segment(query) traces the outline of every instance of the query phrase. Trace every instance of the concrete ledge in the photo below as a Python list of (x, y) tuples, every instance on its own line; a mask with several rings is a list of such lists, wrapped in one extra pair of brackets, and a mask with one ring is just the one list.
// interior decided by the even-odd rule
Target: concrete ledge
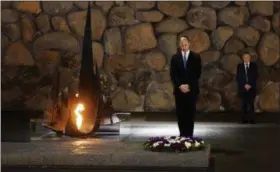
[[(142, 143), (150, 137), (159, 136), (178, 136), (179, 134), (178, 126), (176, 121), (160, 122), (155, 122), (140, 120), (140, 118), (132, 118), (121, 122), (120, 125), (119, 139), (125, 142), (132, 141)], [(216, 122), (195, 122), (194, 131), (194, 136), (199, 137), (206, 140), (215, 137), (224, 137), (226, 136), (230, 138), (230, 135), (232, 135), (232, 132), (237, 133), (241, 131), (256, 129), (265, 130), (272, 127), (277, 130), (280, 124), (267, 123), (247, 124), (242, 125), (238, 123)]]
[(172, 167), (153, 167), (133, 166), (82, 166), (21, 166), (23, 165), (17, 166), (12, 166), (2, 165), (1, 170), (5, 172), (12, 172), (16, 171), (27, 172), (38, 172), (40, 169), (40, 172), (78, 172), (76, 171), (83, 172), (125, 172), (129, 172), (133, 171), (138, 172), (172, 172), (176, 171), (181, 172), (214, 172), (215, 159), (211, 157), (210, 162), (210, 167), (206, 168), (200, 168)]
[(18, 117), (14, 116), (9, 117), (7, 116), (6, 115), (1, 117), (1, 135), (2, 133), (1, 140), (3, 142), (30, 142), (30, 120), (28, 117), (20, 116), (20, 113)]
[(140, 143), (133, 143), (131, 142), (127, 143), (116, 141), (96, 139), (88, 139), (86, 140), (58, 141), (36, 141), (24, 144), (10, 143), (2, 143), (2, 166), (10, 167), (23, 166), (74, 166), (107, 167), (111, 166), (134, 167), (140, 166), (144, 168), (173, 168), (177, 167), (186, 168), (198, 168), (207, 169), (210, 165), (209, 161), (210, 157), (210, 146), (209, 144), (205, 150), (185, 153), (165, 153), (145, 151)]
[(41, 116), (43, 112), (25, 109), (1, 109), (1, 135), (2, 133), (1, 140), (3, 142), (30, 142), (30, 119), (33, 118), (37, 118)]
[[(200, 122), (240, 122), (242, 114), (242, 112), (213, 112), (205, 113), (197, 112), (195, 117), (195, 121)], [(164, 121), (162, 122), (171, 121), (177, 121), (175, 112), (131, 112), (131, 117), (127, 120), (133, 120), (141, 118), (147, 121), (153, 122), (158, 121), (156, 122)], [(280, 112), (264, 112), (260, 113), (256, 113), (256, 121), (259, 123), (275, 123), (279, 124), (280, 122)]]

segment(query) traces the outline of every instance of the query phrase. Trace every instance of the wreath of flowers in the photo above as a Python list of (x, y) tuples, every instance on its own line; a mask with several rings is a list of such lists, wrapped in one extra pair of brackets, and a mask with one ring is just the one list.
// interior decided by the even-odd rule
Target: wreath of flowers
[(152, 137), (147, 140), (144, 144), (144, 148), (147, 150), (155, 151), (162, 152), (160, 151), (177, 152), (185, 152), (192, 151), (201, 150), (205, 148), (205, 144), (203, 140), (199, 138), (193, 137), (172, 136), (170, 137)]

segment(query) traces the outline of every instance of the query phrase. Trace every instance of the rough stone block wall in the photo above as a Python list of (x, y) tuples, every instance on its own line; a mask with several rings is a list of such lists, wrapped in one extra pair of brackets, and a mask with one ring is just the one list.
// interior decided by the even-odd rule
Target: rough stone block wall
[[(155, 2), (151, 1), (143, 2), (117, 2), (101, 1), (92, 3), (92, 43), (94, 56), (102, 73), (103, 83), (103, 91), (112, 98), (113, 106), (116, 110), (133, 111), (174, 111), (174, 99), (169, 74), (169, 64), (171, 56), (176, 52), (178, 36), (186, 35), (190, 38), (193, 51), (200, 53), (203, 64), (203, 71), (200, 82), (201, 92), (197, 106), (199, 111), (240, 111), (240, 102), (237, 97), (235, 80), (236, 66), (241, 60), (240, 55), (245, 51), (249, 51), (258, 64), (260, 72), (258, 95), (255, 102), (257, 112), (266, 111), (275, 112), (280, 111), (280, 62), (279, 58), (280, 12), (280, 3), (267, 1), (261, 2), (230, 1), (222, 2)], [(2, 68), (1, 72), (2, 96), (2, 107), (27, 107), (37, 109), (45, 108), (51, 85), (51, 79), (57, 67), (73, 74), (69, 75), (64, 74), (61, 83), (66, 85), (76, 77), (80, 59), (86, 12), (87, 2), (78, 1), (72, 2), (34, 2), (1, 2), (1, 22), (2, 26), (1, 41)]]

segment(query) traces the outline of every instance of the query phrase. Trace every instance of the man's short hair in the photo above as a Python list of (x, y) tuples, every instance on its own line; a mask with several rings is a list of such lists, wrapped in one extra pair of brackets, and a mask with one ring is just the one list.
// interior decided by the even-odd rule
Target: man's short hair
[(182, 36), (181, 38), (180, 36), (179, 45), (181, 45), (181, 42), (185, 40), (188, 40), (186, 41), (190, 42), (189, 38), (185, 36)]
[(246, 55), (247, 55), (251, 56), (252, 55), (248, 52), (243, 52), (242, 57)]

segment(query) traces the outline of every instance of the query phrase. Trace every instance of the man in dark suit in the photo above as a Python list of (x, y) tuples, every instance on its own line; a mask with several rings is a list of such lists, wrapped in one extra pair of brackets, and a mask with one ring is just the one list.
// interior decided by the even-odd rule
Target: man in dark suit
[(242, 102), (243, 113), (242, 118), (242, 122), (240, 123), (250, 123), (254, 124), (255, 122), (254, 101), (256, 96), (256, 92), (257, 80), (259, 75), (258, 73), (258, 69), (256, 63), (252, 62), (251, 61), (251, 57), (249, 53), (244, 53), (242, 57), (243, 58), (243, 62), (239, 64), (238, 63), (237, 70), (236, 78), (238, 85), (238, 92)]
[(189, 50), (190, 44), (190, 40), (186, 37), (181, 37), (180, 40), (180, 50), (172, 57), (171, 62), (170, 73), (171, 79), (173, 83), (176, 108), (176, 112), (179, 130), (180, 132), (180, 136), (191, 137), (193, 136), (194, 128), (194, 118), (196, 110), (196, 105), (197, 97), (199, 93), (199, 85), (198, 81), (200, 77), (201, 73), (201, 60), (199, 55)]

